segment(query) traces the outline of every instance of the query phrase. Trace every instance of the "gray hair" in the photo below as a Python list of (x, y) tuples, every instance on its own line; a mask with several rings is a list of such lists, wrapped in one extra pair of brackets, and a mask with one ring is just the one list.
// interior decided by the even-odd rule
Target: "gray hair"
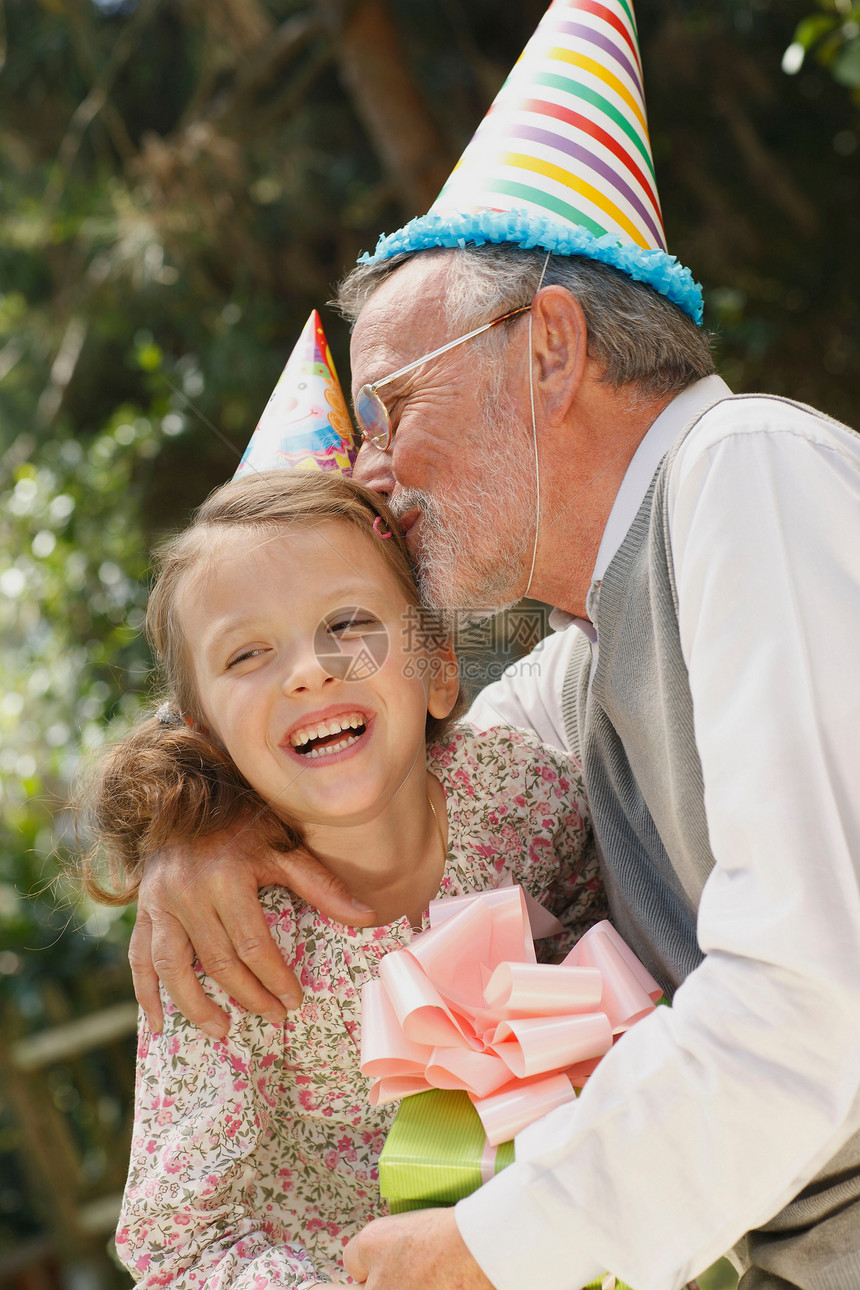
[[(558, 255), (549, 257), (543, 284), (564, 286), (578, 300), (587, 321), (589, 356), (604, 368), (602, 380), (615, 387), (633, 386), (639, 395), (651, 398), (680, 393), (697, 380), (715, 373), (710, 334), (699, 328), (685, 312), (647, 285), (604, 263), (584, 258)], [(547, 253), (539, 248), (527, 250), (508, 244), (417, 252), (413, 254), (449, 256), (451, 265), (446, 284), (446, 305), (452, 332), (469, 329), (530, 301), (536, 292)], [(353, 324), (365, 303), (382, 282), (412, 256), (400, 255), (383, 262), (355, 267), (340, 284), (334, 303)]]

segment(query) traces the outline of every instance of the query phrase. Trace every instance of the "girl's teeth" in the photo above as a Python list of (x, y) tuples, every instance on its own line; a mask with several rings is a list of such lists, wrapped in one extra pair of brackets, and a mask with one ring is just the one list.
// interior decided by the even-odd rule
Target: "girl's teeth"
[(347, 719), (341, 719), (326, 723), (322, 723), (315, 727), (292, 737), (291, 741), (294, 747), (299, 748), (313, 739), (317, 739), (335, 734), (348, 729), (356, 729), (361, 725), (365, 724), (363, 717), (353, 716)]
[(339, 741), (335, 744), (322, 748), (312, 749), (305, 755), (308, 759), (313, 758), (318, 758), (333, 754), (340, 751), (357, 742), (359, 736), (351, 736), (347, 738)]

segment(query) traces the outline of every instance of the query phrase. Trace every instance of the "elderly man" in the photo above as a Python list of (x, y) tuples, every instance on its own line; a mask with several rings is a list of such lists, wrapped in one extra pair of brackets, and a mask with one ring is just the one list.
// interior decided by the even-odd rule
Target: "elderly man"
[[(479, 158), (481, 182), (497, 184), (478, 218), (464, 198), (457, 218), (428, 218), (346, 279), (339, 301), (353, 320), (353, 393), (366, 441), (356, 473), (388, 496), (400, 517), (428, 605), (490, 613), (526, 594), (555, 605), (557, 634), (535, 652), (535, 666), (497, 684), (478, 700), (472, 719), (529, 726), (582, 761), (614, 923), (675, 1000), (636, 1026), (603, 1060), (580, 1098), (517, 1136), (516, 1163), (455, 1208), (380, 1219), (347, 1248), (345, 1267), (372, 1290), (577, 1288), (607, 1268), (642, 1290), (673, 1290), (734, 1245), (743, 1290), (849, 1290), (860, 1283), (860, 802), (855, 786), (860, 754), (860, 441), (852, 431), (787, 399), (732, 395), (714, 372), (689, 286), (661, 250), (642, 165), (644, 116), (623, 75), (636, 80), (629, 8), (555, 0), (560, 25), (534, 79), (544, 100), (518, 94), (499, 167), (520, 166), (514, 179)], [(202, 879), (183, 903), (174, 893), (198, 876), (199, 856), (190, 851), (152, 869), (144, 902), (156, 924), (155, 956), (192, 1017), (217, 1034), (224, 1021), (188, 984), (190, 951), (170, 935), (170, 910), (187, 921), (203, 962), (243, 1003), (278, 1014), (296, 995), (246, 894), (258, 882), (284, 881), (347, 922), (373, 921), (301, 857), (212, 866), (221, 912), (211, 913)], [(559, 235), (535, 206), (558, 212), (561, 156), (576, 157), (565, 210), (576, 231)], [(158, 1019), (145, 912), (136, 944), (142, 1001)], [(606, 199), (581, 172), (604, 173), (622, 134), (633, 141)], [(609, 208), (615, 229), (634, 228), (640, 250), (602, 232)], [(581, 103), (600, 100), (606, 124), (582, 124)], [(579, 133), (546, 155), (561, 117)], [(561, 102), (571, 65), (590, 79)], [(511, 191), (532, 206), (527, 217), (499, 205)], [(595, 90), (598, 43), (614, 60)], [(633, 115), (605, 109), (610, 84)], [(507, 119), (497, 103), (488, 130)]]
[[(851, 778), (860, 761), (858, 647), (860, 445), (853, 433), (782, 399), (732, 398), (713, 376), (702, 337), (667, 304), (659, 321), (652, 293), (607, 269), (553, 261), (531, 306), (531, 352), (525, 320), (511, 321), (507, 335), (428, 361), (388, 393), (395, 436), (389, 453), (364, 463), (365, 478), (392, 492), (432, 603), (495, 605), (525, 592), (532, 553), (532, 514), (514, 480), (529, 476), (529, 421), (533, 397), (542, 485), (531, 593), (558, 605), (575, 625), (543, 650), (551, 679), (560, 653), (569, 657), (564, 680), (487, 693), (474, 715), (537, 726), (546, 737), (563, 729), (583, 763), (616, 924), (662, 980), (678, 985), (674, 1011), (631, 1033), (572, 1112), (560, 1111), (518, 1139), (516, 1169), (458, 1207), (458, 1230), (494, 1285), (578, 1285), (602, 1262), (639, 1286), (676, 1284), (753, 1227), (740, 1258), (752, 1267), (742, 1285), (847, 1286), (860, 1283), (860, 1142), (859, 1047), (852, 1018), (860, 1001), (857, 870), (860, 820)], [(502, 250), (424, 253), (400, 266), (358, 271), (342, 295), (359, 308), (353, 343), (354, 389), (380, 379), (447, 337), (528, 300), (539, 278), (542, 254)], [(373, 1227), (352, 1248), (346, 1266), (379, 1286), (451, 1284), (440, 1271), (458, 1245), (449, 1215)], [(773, 1215), (835, 1154), (820, 1176), (774, 1219)], [(414, 1246), (427, 1252), (421, 1276), (404, 1273), (418, 1258)]]

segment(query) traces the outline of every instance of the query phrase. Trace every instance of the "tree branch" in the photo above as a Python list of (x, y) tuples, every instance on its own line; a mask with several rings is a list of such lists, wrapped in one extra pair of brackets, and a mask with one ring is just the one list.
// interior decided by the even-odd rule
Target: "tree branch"
[(387, 173), (408, 215), (426, 211), (447, 178), (451, 164), (445, 144), (409, 73), (408, 60), (397, 30), (381, 0), (359, 0), (348, 6), (340, 0), (317, 0), (317, 7), (331, 35), (342, 81)]
[(66, 180), (77, 159), (85, 132), (91, 123), (106, 108), (109, 93), (118, 75), (138, 44), (140, 33), (157, 12), (162, 0), (141, 0), (139, 6), (116, 40), (110, 55), (86, 96), (75, 110), (57, 153), (56, 170), (45, 191), (44, 202), (48, 208), (54, 208), (62, 195)]

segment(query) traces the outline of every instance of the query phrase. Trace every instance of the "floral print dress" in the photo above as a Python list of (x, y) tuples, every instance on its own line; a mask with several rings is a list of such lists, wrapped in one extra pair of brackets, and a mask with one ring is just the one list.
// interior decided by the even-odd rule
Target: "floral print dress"
[[(135, 1120), (130, 1168), (117, 1235), (119, 1256), (140, 1284), (223, 1290), (301, 1290), (319, 1280), (345, 1281), (340, 1257), (347, 1242), (368, 1221), (387, 1212), (378, 1192), (377, 1161), (397, 1106), (369, 1107), (368, 1081), (360, 1071), (360, 990), (385, 953), (407, 945), (415, 933), (405, 918), (387, 926), (356, 930), (337, 925), (281, 888), (272, 887), (261, 895), (273, 937), (302, 980), (304, 1005), (279, 1026), (243, 1010), (209, 979), (205, 987), (232, 1018), (227, 1039), (212, 1040), (185, 1020), (166, 997), (164, 1033), (154, 1037), (142, 1018), (139, 1039)], [(429, 750), (428, 767), (444, 785), (449, 826), (448, 854), (439, 896), (466, 895), (496, 886), (507, 872), (562, 919), (567, 932), (548, 943), (550, 955), (563, 952), (606, 911), (579, 773), (564, 754), (540, 746), (531, 736), (501, 728), (480, 734), (461, 726), (448, 741)]]

